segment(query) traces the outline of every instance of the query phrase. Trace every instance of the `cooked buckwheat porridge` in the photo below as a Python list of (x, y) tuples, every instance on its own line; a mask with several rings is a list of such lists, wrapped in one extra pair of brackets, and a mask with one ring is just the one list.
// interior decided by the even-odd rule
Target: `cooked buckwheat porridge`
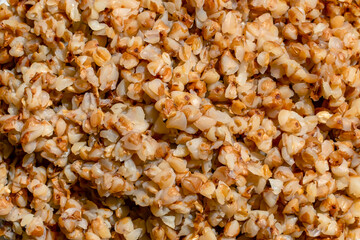
[(313, 240), (317, 239), (360, 240), (360, 0), (9, 0), (0, 4), (0, 239), (147, 240), (244, 240), (249, 239), (268, 240)]

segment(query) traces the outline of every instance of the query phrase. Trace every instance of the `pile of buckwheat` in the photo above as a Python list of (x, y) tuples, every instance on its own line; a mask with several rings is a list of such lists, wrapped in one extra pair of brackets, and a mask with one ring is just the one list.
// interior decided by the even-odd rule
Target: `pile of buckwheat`
[(168, 240), (322, 239), (356, 240), (360, 239), (360, 1), (343, 0), (46, 0), (9, 0), (9, 6), (0, 4), (0, 236), (5, 239), (69, 239)]

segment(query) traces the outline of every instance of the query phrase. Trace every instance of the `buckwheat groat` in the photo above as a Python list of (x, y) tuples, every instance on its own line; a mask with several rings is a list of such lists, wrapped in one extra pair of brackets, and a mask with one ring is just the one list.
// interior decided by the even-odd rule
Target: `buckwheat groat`
[(0, 239), (49, 239), (98, 240), (102, 239), (149, 240), (217, 240), (272, 239), (276, 240), (309, 239), (360, 240), (360, 74), (359, 67), (360, 45), (360, 1), (278, 0), (9, 0), (9, 6), (0, 4)]

